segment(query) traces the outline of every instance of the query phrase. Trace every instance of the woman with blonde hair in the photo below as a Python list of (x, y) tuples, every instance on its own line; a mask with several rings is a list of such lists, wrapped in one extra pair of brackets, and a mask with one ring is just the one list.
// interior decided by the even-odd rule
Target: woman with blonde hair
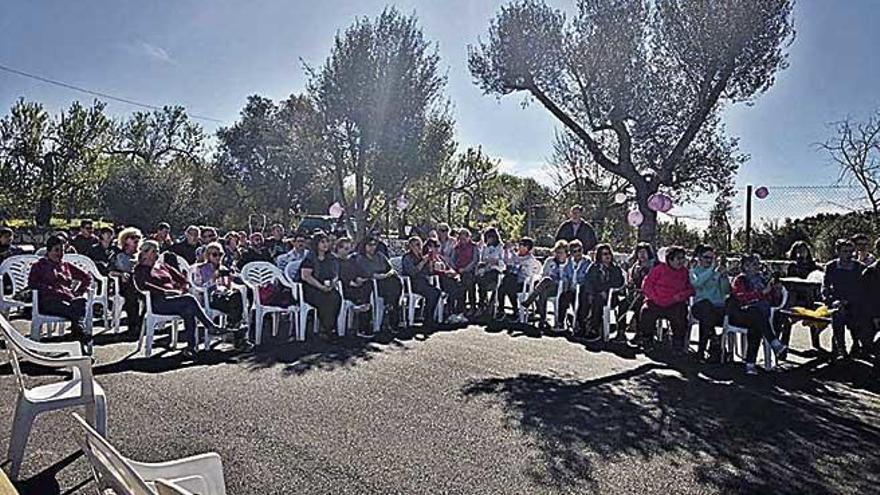
[(127, 316), (126, 325), (129, 330), (138, 332), (142, 322), (142, 318), (140, 306), (140, 295), (133, 283), (132, 277), (136, 261), (135, 257), (143, 234), (138, 228), (128, 227), (121, 230), (117, 236), (118, 251), (112, 261), (109, 275), (115, 277), (118, 281), (119, 291), (123, 298), (123, 308)]

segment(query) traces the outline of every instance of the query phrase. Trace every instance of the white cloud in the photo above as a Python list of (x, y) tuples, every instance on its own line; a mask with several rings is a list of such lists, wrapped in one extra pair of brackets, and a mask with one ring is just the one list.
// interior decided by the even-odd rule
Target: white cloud
[(143, 56), (145, 56), (155, 61), (172, 65), (176, 63), (169, 53), (164, 48), (141, 40), (128, 46), (129, 50), (134, 53)]
[(506, 173), (519, 176), (532, 178), (541, 184), (548, 186), (554, 186), (554, 180), (549, 170), (548, 165), (544, 162), (521, 162), (517, 160), (501, 156), (499, 170)]

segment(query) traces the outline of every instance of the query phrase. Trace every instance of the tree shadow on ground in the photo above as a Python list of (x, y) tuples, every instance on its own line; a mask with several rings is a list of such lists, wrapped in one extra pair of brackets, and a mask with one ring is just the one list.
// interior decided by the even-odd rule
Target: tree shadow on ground
[(482, 379), (468, 384), (463, 391), (466, 397), (489, 396), (498, 398), (508, 425), (524, 432), (537, 446), (544, 464), (527, 473), (539, 484), (562, 491), (577, 488), (595, 490), (610, 480), (603, 477), (606, 466), (629, 459), (679, 459), (695, 466), (694, 478), (706, 488), (728, 492), (779, 493), (865, 493), (874, 491), (880, 479), (880, 431), (877, 427), (880, 411), (853, 394), (836, 391), (815, 381), (824, 378), (807, 373), (782, 377), (770, 374), (725, 383), (683, 375), (663, 364), (650, 363), (626, 372), (592, 380), (578, 380), (524, 373), (515, 377)]

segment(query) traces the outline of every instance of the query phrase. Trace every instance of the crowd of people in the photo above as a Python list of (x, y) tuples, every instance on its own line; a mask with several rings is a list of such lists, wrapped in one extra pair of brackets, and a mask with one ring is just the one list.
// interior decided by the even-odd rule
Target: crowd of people
[[(252, 262), (272, 263), (302, 286), (302, 299), (315, 309), (321, 336), (335, 339), (342, 301), (351, 302), (357, 336), (371, 338), (378, 316), (382, 331), (397, 331), (405, 321), (400, 303), (405, 289), (422, 298), (424, 328), (477, 321), (510, 320), (537, 324), (542, 330), (556, 333), (571, 332), (573, 338), (596, 340), (614, 326), (614, 341), (649, 351), (655, 348), (658, 324), (672, 334), (671, 353), (687, 354), (692, 321), (699, 327), (695, 359), (704, 361), (721, 359), (720, 330), (725, 319), (747, 330), (746, 373), (756, 374), (756, 359), (761, 342), (770, 347), (778, 360), (785, 360), (794, 317), (778, 310), (787, 289), (788, 307), (812, 308), (824, 303), (832, 328), (832, 356), (877, 357), (876, 337), (880, 307), (877, 303), (880, 273), (867, 236), (860, 234), (836, 242), (836, 258), (820, 266), (813, 258), (807, 241), (794, 242), (783, 270), (771, 271), (756, 254), (746, 254), (733, 264), (707, 244), (689, 250), (675, 245), (656, 250), (648, 243), (638, 243), (628, 256), (616, 256), (609, 244), (600, 243), (578, 205), (558, 230), (552, 250), (543, 262), (535, 255), (535, 242), (527, 237), (506, 241), (495, 227), (476, 232), (441, 223), (424, 237), (410, 237), (401, 256), (392, 258), (387, 244), (376, 234), (357, 242), (339, 232), (289, 232), (279, 223), (264, 233), (228, 231), (221, 237), (215, 227), (188, 226), (176, 241), (167, 222), (158, 224), (154, 232), (146, 236), (131, 226), (118, 231), (83, 221), (74, 236), (59, 232), (47, 238), (45, 255), (32, 267), (28, 288), (38, 290), (40, 311), (71, 320), (72, 335), (84, 341), (91, 337), (82, 331), (86, 295), (93, 277), (62, 258), (67, 251), (91, 257), (101, 274), (117, 278), (129, 329), (141, 327), (143, 294), (149, 292), (155, 313), (181, 315), (188, 356), (194, 356), (197, 322), (210, 334), (231, 335), (238, 346), (250, 347), (243, 318), (255, 297), (265, 304), (289, 304), (293, 297), (289, 287), (245, 288), (238, 277), (243, 267)], [(18, 253), (9, 228), (0, 228), (0, 261)], [(822, 280), (819, 292), (802, 283), (785, 288), (783, 277), (805, 280), (818, 273)], [(222, 329), (206, 312), (195, 292), (206, 294), (211, 310), (227, 315)], [(383, 316), (370, 311), (376, 295), (385, 302)], [(821, 325), (810, 325), (812, 346), (819, 347), (818, 333)], [(551, 298), (556, 309), (551, 326), (547, 311)], [(845, 333), (848, 328), (853, 347), (847, 351)], [(615, 322), (604, 321), (611, 314), (618, 315)]]

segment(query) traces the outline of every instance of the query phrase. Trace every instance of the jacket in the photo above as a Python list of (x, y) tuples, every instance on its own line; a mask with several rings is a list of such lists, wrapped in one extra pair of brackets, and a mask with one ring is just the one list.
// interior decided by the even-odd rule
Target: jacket
[(660, 307), (668, 307), (678, 303), (686, 302), (695, 292), (690, 280), (689, 271), (685, 268), (675, 270), (665, 263), (658, 263), (648, 274), (643, 283), (642, 289), (646, 301)]
[(593, 227), (587, 222), (581, 221), (576, 232), (574, 222), (567, 220), (560, 225), (557, 231), (555, 238), (556, 241), (561, 240), (571, 241), (577, 239), (581, 241), (585, 252), (589, 252), (597, 245), (598, 241)]
[(707, 267), (696, 266), (690, 269), (690, 279), (695, 291), (695, 302), (707, 300), (714, 305), (719, 307), (724, 306), (726, 298), (730, 290), (730, 282), (728, 277), (719, 273), (714, 267)]
[(619, 288), (625, 285), (625, 279), (623, 270), (618, 266), (614, 264), (606, 267), (599, 263), (592, 263), (586, 273), (586, 289), (588, 293), (593, 294), (605, 293), (612, 288)]

